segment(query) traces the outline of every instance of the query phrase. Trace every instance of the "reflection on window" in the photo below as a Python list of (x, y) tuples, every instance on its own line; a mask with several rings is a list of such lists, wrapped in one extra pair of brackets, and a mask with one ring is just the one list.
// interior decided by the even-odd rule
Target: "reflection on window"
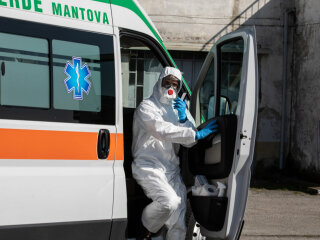
[(220, 84), (221, 89), (220, 92), (221, 100), (220, 102), (223, 106), (220, 107), (220, 115), (229, 114), (239, 114), (238, 101), (240, 88), (241, 74), (242, 70), (243, 54), (244, 42), (242, 38), (224, 44), (219, 47), (218, 51), (220, 51), (220, 77), (221, 75)]
[[(52, 40), (53, 56), (53, 84), (54, 108), (59, 109), (83, 111), (100, 112), (101, 110), (101, 77), (100, 54), (99, 47), (94, 45), (56, 40)], [(79, 79), (79, 73), (78, 76), (77, 83), (79, 88), (83, 87), (82, 94), (80, 89), (82, 100), (76, 99), (73, 97), (76, 92), (76, 89), (68, 93), (66, 90), (65, 80), (67, 76), (64, 70), (66, 65), (68, 61), (74, 68), (77, 72), (87, 64), (89, 72), (87, 79), (90, 84), (88, 95), (83, 91), (88, 86), (82, 86), (80, 81), (85, 79)], [(73, 57), (81, 58), (81, 65), (74, 66)]]
[(0, 64), (1, 68), (0, 81), (0, 101), (1, 105), (30, 107), (41, 108), (49, 108), (49, 88), (50, 82), (49, 75), (49, 57), (48, 40), (3, 33), (0, 33)]
[(138, 106), (141, 101), (145, 98), (149, 97), (153, 93), (153, 88), (158, 79), (160, 73), (163, 67), (158, 59), (151, 49), (142, 42), (128, 37), (121, 37), (121, 64), (122, 68), (123, 100), (123, 107), (134, 108)]
[(200, 112), (203, 119), (205, 121), (213, 117), (214, 101), (214, 60), (212, 60), (212, 61), (209, 68), (203, 83), (200, 89), (199, 95), (200, 107)]

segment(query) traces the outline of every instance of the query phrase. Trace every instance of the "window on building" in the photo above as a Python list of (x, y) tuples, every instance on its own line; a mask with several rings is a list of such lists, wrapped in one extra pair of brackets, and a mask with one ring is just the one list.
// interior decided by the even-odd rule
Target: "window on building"
[(120, 40), (121, 54), (122, 77), (123, 97), (123, 107), (130, 108), (136, 108), (143, 99), (148, 97), (152, 94), (154, 85), (158, 80), (158, 78), (164, 66), (160, 59), (157, 55), (152, 48), (150, 48), (147, 44), (140, 40), (126, 36), (122, 36)]
[(174, 50), (176, 51), (170, 51), (170, 53), (178, 67), (181, 71), (185, 80), (190, 88), (191, 89), (193, 89), (196, 83), (198, 75), (200, 71), (206, 57), (208, 53), (207, 52), (187, 51), (180, 51)]

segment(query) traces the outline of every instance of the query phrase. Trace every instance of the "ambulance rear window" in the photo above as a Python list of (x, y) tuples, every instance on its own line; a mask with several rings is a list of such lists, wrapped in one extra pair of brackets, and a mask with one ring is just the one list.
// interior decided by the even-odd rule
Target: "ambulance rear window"
[(49, 25), (9, 19), (0, 17), (1, 24), (0, 29), (0, 119), (10, 119), (92, 124), (115, 124), (115, 75), (113, 35), (95, 33)]

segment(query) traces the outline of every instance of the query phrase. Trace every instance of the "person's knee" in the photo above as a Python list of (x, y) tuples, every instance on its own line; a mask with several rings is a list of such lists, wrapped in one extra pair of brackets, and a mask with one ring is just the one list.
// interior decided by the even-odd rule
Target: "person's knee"
[(181, 198), (177, 196), (173, 196), (169, 198), (168, 198), (163, 202), (160, 204), (162, 205), (164, 210), (169, 212), (170, 214), (177, 210), (181, 203)]

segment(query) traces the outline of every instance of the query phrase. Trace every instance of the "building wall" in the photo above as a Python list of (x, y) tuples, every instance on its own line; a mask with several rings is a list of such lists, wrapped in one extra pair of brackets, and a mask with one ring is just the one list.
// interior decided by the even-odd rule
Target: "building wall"
[[(199, 50), (203, 49), (205, 43), (216, 33), (227, 24), (231, 21), (233, 13), (233, 0), (227, 0), (223, 1), (217, 0), (208, 1), (206, 0), (190, 1), (178, 0), (173, 1), (167, 0), (150, 1), (146, 0), (140, 0), (140, 2), (155, 24), (166, 42), (166, 46), (170, 49), (187, 50)], [(208, 50), (209, 46), (205, 49)]]
[(320, 168), (319, 155), (319, 147), (320, 141), (319, 137), (320, 129), (320, 69), (319, 65), (320, 57), (320, 17), (319, 13), (320, 7), (320, 0), (295, 0), (296, 10), (296, 27), (294, 53), (294, 86), (293, 92), (294, 96), (292, 117), (291, 122), (291, 129), (292, 135), (291, 142), (292, 162), (294, 166), (309, 173), (319, 173)]
[(206, 56), (208, 52), (190, 51), (175, 51), (171, 50), (170, 53), (178, 67), (183, 74), (184, 78), (187, 82), (188, 85), (192, 90), (195, 85), (196, 81), (196, 80), (203, 64)]
[(255, 157), (255, 166), (278, 165), (280, 140), (282, 81), (283, 29), (283, 13), (284, 9), (294, 6), (294, 0), (202, 0), (194, 1), (174, 0), (176, 1), (164, 0), (152, 1), (146, 0), (139, 1), (151, 18), (163, 37), (165, 44), (170, 50), (193, 51), (208, 51), (219, 37), (242, 26), (256, 25), (259, 62), (259, 75), (260, 87), (258, 124)]

